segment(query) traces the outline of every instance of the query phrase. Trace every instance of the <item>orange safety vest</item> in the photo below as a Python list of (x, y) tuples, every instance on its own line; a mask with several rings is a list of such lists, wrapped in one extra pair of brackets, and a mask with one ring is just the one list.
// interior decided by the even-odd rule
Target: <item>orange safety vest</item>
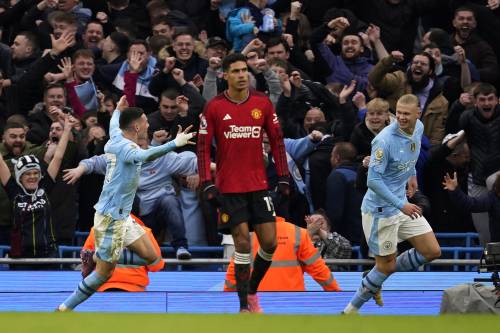
[[(277, 248), (273, 256), (272, 264), (260, 284), (258, 290), (261, 291), (305, 291), (304, 276), (305, 271), (326, 291), (341, 291), (330, 270), (313, 244), (307, 232), (307, 230), (287, 222), (281, 217), (276, 217), (277, 241)], [(236, 284), (234, 268), (234, 261), (232, 258), (226, 274), (224, 291), (236, 291)], [(252, 245), (253, 258), (258, 251), (259, 245), (255, 232), (252, 237)]]
[[(152, 266), (126, 267), (121, 267), (117, 265), (110, 279), (99, 288), (98, 291), (104, 291), (115, 288), (132, 292), (138, 292), (145, 291), (145, 289), (149, 283), (148, 271), (156, 272), (160, 270), (164, 267), (165, 261), (161, 260), (156, 265)], [(129, 215), (145, 230), (153, 245), (157, 254), (161, 256), (161, 250), (152, 233), (150, 228), (146, 227), (142, 221), (132, 214)], [(92, 228), (88, 237), (85, 242), (83, 249), (95, 250), (95, 246), (94, 229)]]

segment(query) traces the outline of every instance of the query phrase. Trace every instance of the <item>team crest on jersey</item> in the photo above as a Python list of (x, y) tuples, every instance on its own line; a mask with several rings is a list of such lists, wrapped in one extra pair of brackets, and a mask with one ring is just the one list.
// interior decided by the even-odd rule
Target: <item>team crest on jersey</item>
[(383, 157), (383, 150), (381, 149), (377, 149), (375, 153), (375, 159), (377, 160), (381, 160)]
[(410, 148), (411, 152), (415, 152), (416, 150), (416, 144), (417, 143), (413, 142), (410, 144)]
[(229, 215), (225, 213), (222, 213), (220, 218), (222, 223), (227, 223), (229, 220)]
[(257, 120), (261, 118), (262, 116), (262, 111), (258, 109), (254, 109), (251, 111), (251, 115), (253, 119)]

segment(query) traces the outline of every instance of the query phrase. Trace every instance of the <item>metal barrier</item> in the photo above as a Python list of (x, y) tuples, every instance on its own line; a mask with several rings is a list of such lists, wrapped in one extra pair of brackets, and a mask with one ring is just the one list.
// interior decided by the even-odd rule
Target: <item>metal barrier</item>
[(89, 232), (81, 231), (75, 231), (74, 240), (74, 244), (81, 246), (84, 244), (89, 235)]
[[(471, 254), (476, 253), (480, 255), (483, 251), (484, 249), (480, 247), (442, 247), (441, 250), (442, 253), (452, 253), (453, 255), (453, 259), (456, 260), (462, 259), (460, 257), (461, 254), (465, 256), (464, 260), (465, 259), (470, 259)], [(458, 271), (458, 266), (455, 265), (453, 268), (453, 271)], [(466, 267), (466, 271), (469, 271), (470, 267)]]
[(473, 246), (472, 241), (477, 239), (478, 241), (479, 237), (478, 233), (469, 232), (463, 233), (442, 233), (438, 232), (434, 234), (438, 240), (441, 239), (463, 239), (465, 242), (464, 246), (467, 247), (471, 247)]
[[(433, 262), (429, 265), (453, 266), (453, 271), (458, 271), (459, 266), (466, 266), (465, 270), (470, 272), (471, 266), (476, 266), (480, 263), (478, 259), (471, 259), (472, 254), (480, 253), (484, 250), (480, 247), (473, 247), (473, 241), (479, 238), (477, 233), (436, 233), (437, 239), (461, 239), (465, 242), (465, 246), (441, 247), (442, 253), (451, 253), (454, 259), (440, 259)], [(10, 258), (3, 258), (10, 249), (10, 246), (0, 245), (0, 264), (7, 264), (11, 265), (22, 264), (80, 264), (79, 253), (82, 246), (59, 246), (59, 258), (14, 259)], [(370, 259), (362, 259), (362, 255), (359, 246), (352, 246), (353, 259), (326, 259), (325, 263), (342, 266), (357, 265), (357, 270), (362, 271), (362, 265), (373, 265), (374, 261)], [(182, 265), (225, 265), (229, 263), (229, 259), (215, 258), (197, 258), (189, 260), (163, 259), (167, 265), (178, 265), (178, 270), (182, 270)], [(193, 255), (223, 255), (223, 246), (193, 246), (188, 249)], [(75, 239), (77, 243), (83, 243), (89, 232), (83, 232), (77, 231), (75, 234)], [(176, 251), (170, 246), (160, 246), (162, 254), (172, 254)], [(461, 255), (466, 257), (463, 259), (460, 258)]]
[[(0, 258), (0, 264), (76, 264), (80, 264), (80, 259), (74, 258), (21, 258), (17, 259), (7, 258)], [(225, 265), (229, 264), (230, 260), (221, 258), (211, 259), (201, 258), (199, 259), (182, 260), (172, 259), (164, 259), (164, 262), (168, 265), (211, 265), (216, 264)], [(472, 265), (479, 266), (479, 259), (438, 259), (426, 265), (433, 265), (450, 266), (457, 265), (461, 266)], [(375, 260), (369, 259), (325, 259), (326, 264), (332, 264), (341, 266), (350, 265), (373, 265)]]
[(6, 253), (10, 251), (10, 246), (4, 245), (0, 245), (0, 257), (4, 257)]

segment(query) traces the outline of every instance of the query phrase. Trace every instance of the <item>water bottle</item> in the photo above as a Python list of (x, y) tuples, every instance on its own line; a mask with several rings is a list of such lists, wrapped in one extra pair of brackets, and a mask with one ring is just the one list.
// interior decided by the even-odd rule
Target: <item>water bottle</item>
[(275, 13), (272, 9), (268, 8), (267, 8), (262, 11), (263, 15), (263, 21), (262, 25), (260, 29), (263, 32), (270, 32), (274, 31), (274, 19)]

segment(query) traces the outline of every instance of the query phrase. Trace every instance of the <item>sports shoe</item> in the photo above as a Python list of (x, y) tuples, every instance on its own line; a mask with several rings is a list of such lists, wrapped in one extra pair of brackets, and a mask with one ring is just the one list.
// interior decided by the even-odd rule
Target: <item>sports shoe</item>
[[(384, 304), (381, 293), (382, 288), (381, 288), (377, 290), (373, 297), (373, 298), (375, 302), (378, 306), (382, 307)], [(362, 275), (364, 279), (369, 272), (369, 270), (365, 270)]]
[(257, 294), (248, 294), (247, 298), (248, 302), (248, 307), (250, 312), (253, 313), (262, 313), (264, 312), (259, 303), (259, 298)]
[(239, 313), (250, 313), (250, 310), (248, 309), (240, 309)]
[(55, 312), (72, 312), (72, 310), (68, 308), (67, 308), (62, 304), (58, 306), (54, 311)]
[(179, 260), (187, 260), (191, 259), (191, 254), (187, 249), (183, 247), (179, 247), (176, 252), (176, 258)]
[(81, 262), (82, 262), (81, 269), (81, 273), (83, 278), (85, 278), (94, 270), (96, 265), (93, 259), (94, 251), (86, 249), (82, 250), (81, 250), (80, 254)]

